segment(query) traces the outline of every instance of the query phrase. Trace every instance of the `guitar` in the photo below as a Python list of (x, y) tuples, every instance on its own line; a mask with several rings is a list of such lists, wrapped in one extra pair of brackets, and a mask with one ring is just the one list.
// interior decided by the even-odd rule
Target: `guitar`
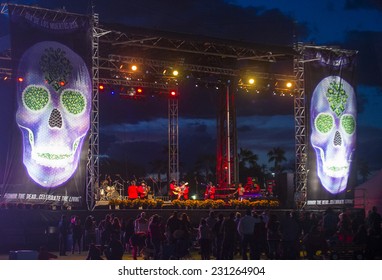
[(179, 199), (182, 197), (186, 187), (188, 184), (188, 182), (186, 182), (186, 183), (180, 186), (175, 187), (174, 192), (173, 190), (173, 194), (178, 196), (178, 200)]

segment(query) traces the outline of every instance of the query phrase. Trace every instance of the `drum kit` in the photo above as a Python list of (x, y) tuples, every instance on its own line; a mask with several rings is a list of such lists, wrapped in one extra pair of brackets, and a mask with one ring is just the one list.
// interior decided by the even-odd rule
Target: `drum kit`
[(124, 185), (117, 181), (114, 182), (113, 185), (109, 185), (109, 181), (108, 180), (104, 180), (101, 184), (100, 193), (100, 200), (110, 200), (121, 199), (123, 198), (124, 190)]

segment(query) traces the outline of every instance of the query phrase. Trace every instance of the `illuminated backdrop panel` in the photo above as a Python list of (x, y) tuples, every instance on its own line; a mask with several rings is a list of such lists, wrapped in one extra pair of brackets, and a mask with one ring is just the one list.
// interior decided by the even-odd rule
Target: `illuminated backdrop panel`
[(305, 65), (305, 77), (307, 105), (308, 109), (307, 118), (309, 123), (308, 136), (308, 175), (307, 190), (308, 196), (307, 205), (320, 205), (353, 204), (353, 188), (356, 181), (355, 176), (354, 164), (356, 147), (356, 120), (357, 116), (354, 72), (355, 68), (355, 57), (336, 53), (330, 50), (316, 50), (310, 54), (315, 60)]
[(3, 191), (1, 200), (8, 202), (22, 202), (36, 204), (70, 204), (76, 206), (82, 205), (86, 183), (86, 166), (92, 94), (92, 81), (90, 73), (92, 46), (91, 17), (18, 5), (9, 5), (13, 70), (13, 75), (15, 82), (13, 106), (11, 105), (14, 122), (12, 140), (9, 144), (9, 157), (6, 164)]

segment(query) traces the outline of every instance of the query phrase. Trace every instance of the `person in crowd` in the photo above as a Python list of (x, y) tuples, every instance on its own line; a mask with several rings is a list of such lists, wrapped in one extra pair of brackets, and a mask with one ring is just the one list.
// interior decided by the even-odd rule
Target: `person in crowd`
[(271, 259), (279, 259), (279, 249), (281, 237), (280, 228), (280, 223), (277, 215), (275, 214), (270, 214), (268, 223), (266, 224), (267, 232), (268, 253), (268, 258)]
[(335, 234), (337, 230), (338, 221), (338, 217), (335, 213), (333, 209), (330, 207), (328, 207), (325, 212), (322, 218), (322, 229), (324, 233), (325, 238), (328, 239), (332, 238)]
[(227, 260), (232, 260), (234, 256), (237, 234), (237, 226), (235, 222), (235, 212), (231, 212), (228, 217), (225, 218), (222, 224), (222, 228), (221, 230), (223, 239), (222, 242), (222, 259)]
[(145, 212), (141, 212), (139, 216), (134, 222), (134, 235), (130, 238), (132, 250), (133, 259), (136, 260), (139, 255), (140, 257), (140, 254), (145, 245), (146, 237), (147, 239), (148, 227), (148, 221), (146, 217), (146, 213)]
[(66, 256), (67, 248), (67, 242), (70, 229), (70, 222), (65, 214), (64, 213), (61, 217), (61, 218), (58, 225), (59, 239), (59, 255), (62, 256)]
[(77, 216), (76, 216), (73, 221), (71, 225), (72, 227), (72, 254), (74, 254), (77, 246), (78, 250), (78, 253), (81, 254), (81, 250), (83, 235), (83, 231), (84, 231), (83, 227), (81, 223), (81, 219)]
[(207, 225), (206, 219), (202, 218), (200, 222), (200, 224), (198, 228), (198, 234), (197, 238), (199, 243), (200, 249), (201, 259), (204, 260), (209, 260), (211, 255), (211, 245), (210, 230), (208, 226)]
[(131, 246), (130, 242), (130, 238), (134, 235), (134, 219), (132, 218), (124, 217), (122, 220), (121, 226), (122, 236), (122, 243), (124, 244), (125, 250), (126, 252), (130, 252)]
[(104, 219), (99, 223), (98, 228), (100, 232), (101, 246), (102, 247), (101, 251), (103, 251), (103, 248), (107, 245), (110, 240), (110, 236), (112, 232), (112, 218), (111, 214), (106, 214)]
[(96, 243), (96, 221), (95, 221), (93, 216), (92, 215), (88, 215), (85, 220), (84, 225), (84, 235), (85, 247), (84, 245), (85, 250), (88, 250), (91, 243)]
[(101, 251), (95, 244), (96, 243), (90, 243), (89, 248), (88, 254), (87, 255), (86, 260), (103, 260), (102, 256), (102, 252)]
[(381, 231), (381, 224), (382, 220), (381, 215), (380, 215), (376, 206), (373, 206), (371, 211), (368, 215), (367, 217), (367, 221), (368, 227), (373, 229), (375, 231)]
[(122, 228), (120, 221), (121, 220), (117, 217), (114, 217), (113, 221), (112, 222), (111, 229), (111, 233), (113, 236), (114, 234), (117, 239), (121, 240)]
[(221, 212), (220, 214), (219, 212), (217, 220), (215, 224), (212, 229), (214, 240), (213, 239), (215, 249), (214, 252), (214, 257), (219, 260), (223, 259), (222, 258), (222, 254), (223, 234), (222, 227), (224, 220), (224, 216)]
[(181, 224), (180, 220), (178, 216), (178, 212), (176, 211), (174, 211), (171, 216), (167, 219), (166, 226), (166, 236), (169, 244), (175, 243), (176, 240), (174, 238), (174, 232), (180, 228)]
[(151, 256), (155, 259), (160, 259), (161, 257), (162, 245), (164, 235), (163, 234), (161, 224), (160, 225), (161, 220), (159, 215), (157, 213), (150, 217), (150, 219), (148, 229), (148, 238), (150, 245), (153, 249), (153, 256)]
[(267, 240), (267, 235), (266, 224), (262, 215), (258, 215), (259, 219), (258, 221), (255, 225), (254, 233), (255, 249), (254, 247), (255, 253), (255, 259), (260, 259), (262, 253), (266, 254), (268, 253)]
[(240, 219), (237, 230), (241, 238), (242, 252), (242, 259), (247, 261), (248, 257), (247, 251), (249, 246), (250, 259), (255, 259), (254, 248), (254, 230), (256, 222), (256, 219), (252, 216), (251, 211), (250, 209), (247, 209), (245, 215)]
[(117, 235), (113, 234), (111, 234), (110, 237), (110, 241), (105, 249), (104, 253), (107, 259), (110, 260), (122, 260), (124, 252), (124, 248), (122, 243), (117, 237)]
[(323, 255), (325, 255), (328, 249), (328, 244), (325, 238), (324, 234), (317, 225), (312, 225), (311, 229), (310, 230), (307, 234), (305, 234), (302, 240), (302, 244), (303, 244), (307, 253), (307, 258), (309, 259), (313, 259), (315, 255), (319, 252)]
[(297, 215), (294, 212), (286, 211), (284, 217), (281, 221), (280, 227), (281, 235), (281, 248), (282, 254), (281, 258), (284, 259), (294, 260), (298, 258), (299, 250), (299, 244), (301, 233), (300, 226), (297, 219)]

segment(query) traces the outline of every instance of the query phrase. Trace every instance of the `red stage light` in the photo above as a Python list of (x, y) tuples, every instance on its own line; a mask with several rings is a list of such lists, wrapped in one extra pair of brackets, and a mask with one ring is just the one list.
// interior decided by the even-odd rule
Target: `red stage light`
[(173, 91), (170, 91), (170, 96), (175, 97), (177, 96), (177, 92), (175, 90), (171, 90)]
[(105, 89), (104, 85), (100, 84), (99, 86), (99, 90), (104, 90)]
[(64, 80), (63, 82), (62, 80), (60, 83), (60, 86), (64, 86), (65, 84)]
[(140, 94), (143, 93), (143, 89), (141, 88), (137, 88), (136, 92)]
[(23, 82), (25, 80), (21, 77), (19, 77), (18, 80), (19, 82)]

